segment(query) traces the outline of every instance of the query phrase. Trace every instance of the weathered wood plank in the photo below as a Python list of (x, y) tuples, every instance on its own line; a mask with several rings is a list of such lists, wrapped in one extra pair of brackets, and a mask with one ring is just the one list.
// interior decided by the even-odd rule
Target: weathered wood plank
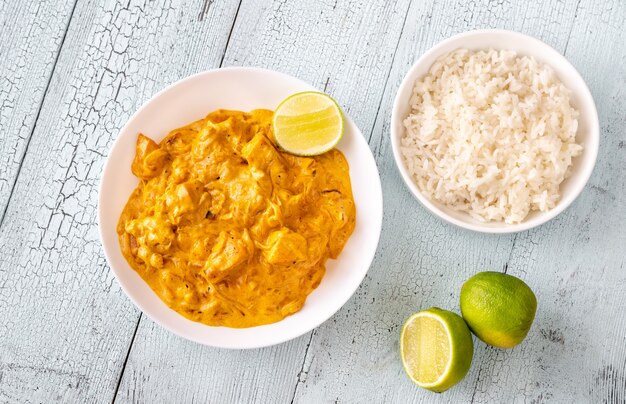
[(626, 168), (626, 44), (623, 28), (626, 17), (626, 7), (619, 1), (601, 2), (582, 0), (566, 48), (566, 56), (575, 65), (587, 82), (596, 101), (601, 125), (601, 141), (597, 165), (586, 189), (573, 205), (557, 219), (533, 231), (519, 235), (512, 252), (507, 272), (525, 278), (537, 293), (539, 308), (534, 329), (525, 343), (517, 349), (510, 351), (490, 350), (480, 371), (481, 376), (474, 402), (510, 402), (521, 397), (528, 401), (617, 403), (626, 401), (626, 351), (623, 344), (626, 339), (626, 301), (623, 294), (626, 289), (626, 230), (626, 179), (622, 174)]
[(365, 282), (346, 306), (329, 322), (319, 328), (310, 348), (296, 394), (296, 402), (326, 402), (338, 399), (342, 402), (468, 402), (472, 400), (479, 376), (479, 364), (488, 359), (488, 349), (480, 341), (476, 343), (475, 363), (466, 379), (446, 394), (439, 395), (417, 388), (404, 374), (398, 352), (399, 331), (404, 320), (415, 311), (436, 306), (459, 312), (458, 303), (460, 287), (465, 279), (482, 270), (502, 270), (508, 261), (515, 237), (510, 235), (498, 236), (482, 235), (457, 229), (430, 216), (412, 197), (402, 182), (394, 163), (389, 140), (389, 121), (395, 92), (407, 70), (422, 53), (439, 41), (454, 34), (475, 28), (506, 28), (521, 31), (540, 38), (558, 48), (564, 48), (575, 14), (575, 4), (547, 2), (543, 4), (523, 2), (467, 2), (442, 1), (438, 2), (413, 2), (409, 11), (377, 119), (372, 131), (370, 143), (376, 156), (383, 183), (385, 211), (382, 237), (377, 255)]
[(0, 224), (4, 213), (45, 93), (67, 28), (74, 4), (74, 0), (33, 2), (5, 1), (0, 3), (0, 26), (5, 27), (0, 30), (0, 128), (1, 133), (0, 138)]
[[(266, 67), (295, 75), (332, 94), (367, 134), (373, 125), (408, 5), (407, 1), (390, 4), (383, 1), (313, 2), (303, 1), (265, 3), (244, 1), (241, 6), (224, 60), (224, 65), (248, 65)], [(144, 326), (150, 320), (142, 318), (137, 337), (129, 358), (118, 396), (121, 402), (130, 401), (140, 387), (142, 402), (172, 402), (195, 397), (200, 401), (233, 402), (289, 402), (293, 395), (311, 334), (277, 347), (259, 350), (255, 354), (217, 350), (193, 346), (158, 327)], [(170, 371), (164, 372), (154, 363), (171, 363), (175, 367)], [(222, 369), (223, 372), (210, 373), (211, 377), (198, 378), (197, 374), (206, 374), (207, 369)], [(170, 374), (180, 375), (176, 384), (170, 384)], [(251, 373), (250, 368), (258, 368), (257, 373)], [(162, 346), (169, 347), (164, 353)]]
[[(105, 262), (98, 237), (96, 219), (97, 187), (105, 156), (119, 129), (142, 102), (170, 82), (198, 71), (217, 66), (222, 58), (238, 2), (216, 2), (199, 16), (201, 5), (187, 2), (132, 0), (128, 3), (80, 1), (76, 8), (38, 120), (0, 231), (0, 356), (0, 401), (21, 402), (71, 402), (110, 401), (113, 397), (139, 314), (119, 288)], [(51, 17), (49, 24), (58, 23)]]
[(192, 403), (196, 402), (235, 403), (257, 402), (261, 403), (288, 402), (292, 395), (308, 336), (271, 348), (256, 350), (226, 350), (207, 347), (185, 340), (166, 331), (144, 316), (141, 320), (115, 402), (123, 403)]

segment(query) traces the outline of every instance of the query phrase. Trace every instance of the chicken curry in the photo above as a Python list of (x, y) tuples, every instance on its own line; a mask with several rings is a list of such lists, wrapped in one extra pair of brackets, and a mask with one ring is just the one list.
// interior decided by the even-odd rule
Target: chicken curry
[(248, 113), (218, 109), (205, 118), (171, 132), (158, 144), (140, 133), (131, 172), (141, 180), (122, 212), (117, 228), (122, 253), (130, 265), (168, 306), (189, 319), (213, 326), (248, 327), (276, 322), (300, 310), (309, 294), (319, 285), (324, 274), (326, 260), (339, 255), (354, 229), (356, 216), (347, 161), (341, 152), (335, 149), (316, 157), (299, 157), (282, 152), (274, 145), (271, 125), (272, 111), (259, 109)]

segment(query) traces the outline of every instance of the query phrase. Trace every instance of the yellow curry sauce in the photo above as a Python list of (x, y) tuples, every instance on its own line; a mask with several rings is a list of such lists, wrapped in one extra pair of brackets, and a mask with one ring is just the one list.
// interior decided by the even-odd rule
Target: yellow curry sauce
[(271, 126), (272, 110), (256, 110), (248, 113), (218, 109), (204, 119), (173, 131), (158, 144), (142, 134), (138, 136), (132, 171), (140, 180), (140, 184), (131, 195), (121, 215), (117, 228), (121, 250), (130, 265), (168, 306), (189, 319), (216, 326), (247, 327), (276, 322), (301, 309), (307, 297), (319, 284), (324, 274), (326, 259), (338, 256), (355, 227), (355, 209), (351, 188), (348, 165), (342, 153), (335, 149), (317, 157), (298, 157), (279, 151), (273, 144)]

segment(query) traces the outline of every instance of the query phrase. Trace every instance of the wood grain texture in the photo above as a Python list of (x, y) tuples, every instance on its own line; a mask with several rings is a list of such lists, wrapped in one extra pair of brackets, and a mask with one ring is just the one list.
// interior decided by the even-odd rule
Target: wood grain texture
[(62, 44), (74, 5), (74, 0), (33, 2), (7, 1), (0, 2), (0, 26), (5, 28), (0, 29), (0, 127), (2, 134), (0, 138), (0, 224), (2, 219), (30, 138)]
[(308, 339), (306, 335), (295, 340), (270, 348), (251, 350), (233, 350), (217, 349), (190, 342), (164, 330), (149, 319), (142, 317), (115, 401), (119, 403), (206, 403), (257, 403), (289, 402), (292, 397), (297, 375)]
[[(377, 254), (366, 280), (348, 304), (331, 321), (318, 328), (307, 358), (296, 397), (301, 402), (327, 402), (338, 399), (342, 402), (470, 402), (476, 398), (477, 383), (481, 380), (493, 389), (509, 390), (512, 397), (522, 397), (523, 391), (512, 383), (494, 386), (480, 371), (480, 364), (490, 360), (490, 349), (477, 340), (473, 367), (467, 377), (451, 391), (440, 395), (417, 388), (406, 377), (399, 358), (398, 338), (402, 323), (413, 312), (433, 306), (459, 311), (459, 293), (462, 282), (480, 270), (505, 270), (514, 245), (515, 235), (494, 236), (478, 234), (457, 229), (429, 215), (412, 197), (402, 182), (394, 163), (389, 140), (389, 122), (394, 95), (406, 71), (422, 53), (442, 39), (463, 31), (480, 28), (506, 28), (521, 31), (537, 37), (558, 48), (564, 48), (576, 14), (576, 3), (547, 4), (512, 2), (444, 2), (413, 2), (406, 21), (375, 126), (371, 133), (370, 143), (378, 163), (383, 185), (385, 214), (381, 240)], [(512, 379), (518, 370), (510, 369)]]
[[(211, 6), (202, 22), (198, 17), (199, 6), (189, 3), (132, 1), (126, 3), (80, 1), (75, 9), (63, 47), (0, 231), (0, 331), (0, 402), (83, 402), (112, 400), (138, 319), (139, 313), (123, 294), (105, 262), (99, 241), (96, 220), (97, 187), (105, 156), (120, 128), (143, 101), (170, 82), (200, 70), (218, 65), (222, 58), (238, 2), (220, 2)], [(195, 10), (187, 15), (180, 10)]]

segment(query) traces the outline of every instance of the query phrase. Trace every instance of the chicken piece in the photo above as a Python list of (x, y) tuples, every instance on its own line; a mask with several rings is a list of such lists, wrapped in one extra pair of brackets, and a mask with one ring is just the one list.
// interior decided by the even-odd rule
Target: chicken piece
[(255, 222), (250, 229), (251, 233), (255, 239), (260, 240), (266, 239), (270, 232), (276, 228), (283, 227), (283, 220), (281, 207), (277, 204), (270, 202), (269, 201), (265, 209), (261, 214), (257, 215)]
[(308, 246), (307, 239), (299, 234), (292, 231), (287, 228), (282, 229), (272, 232), (267, 239), (267, 246), (263, 252), (264, 257), (270, 264), (287, 265), (294, 265), (307, 259), (308, 255)]
[(132, 173), (140, 179), (147, 180), (156, 177), (160, 172), (164, 165), (167, 155), (167, 153), (163, 150), (151, 139), (139, 133), (136, 144), (136, 154), (131, 166)]
[(354, 228), (354, 218), (356, 214), (354, 203), (352, 199), (348, 199), (342, 196), (340, 192), (336, 191), (326, 192), (320, 202), (320, 210), (326, 213), (326, 218), (323, 222), (327, 227), (328, 225), (330, 257), (335, 258), (339, 255)]
[(153, 251), (163, 254), (168, 252), (174, 242), (175, 236), (171, 226), (168, 222), (161, 220), (157, 217), (147, 217), (129, 221), (125, 227), (126, 232), (134, 237), (138, 246), (144, 246)]
[(242, 264), (248, 261), (254, 248), (246, 230), (242, 235), (222, 231), (219, 235), (217, 241), (213, 247), (210, 255), (205, 267), (204, 273), (207, 279), (211, 282), (218, 282), (233, 273)]
[(177, 225), (184, 221), (195, 221), (203, 219), (206, 215), (211, 202), (211, 198), (200, 182), (192, 180), (172, 187), (165, 193), (164, 202), (166, 213), (172, 223)]
[(249, 166), (265, 171), (269, 171), (270, 167), (279, 166), (284, 172), (285, 168), (285, 163), (284, 159), (267, 137), (260, 133), (257, 133), (242, 149), (241, 155), (245, 158)]
[(192, 143), (196, 136), (198, 131), (203, 126), (203, 121), (200, 120), (181, 128), (172, 131), (159, 143), (159, 147), (173, 157), (182, 156), (189, 152)]
[(255, 180), (250, 177), (249, 172), (242, 172), (238, 178), (231, 181), (226, 188), (228, 196), (228, 209), (234, 218), (234, 222), (245, 228), (249, 228), (254, 222), (256, 214), (265, 209), (269, 195), (264, 195), (261, 189)]
[(223, 146), (219, 143), (220, 132), (219, 125), (225, 125), (227, 123), (215, 124), (207, 120), (204, 125), (192, 143), (191, 151), (191, 155), (195, 161), (200, 161), (208, 158), (213, 159), (227, 153)]

